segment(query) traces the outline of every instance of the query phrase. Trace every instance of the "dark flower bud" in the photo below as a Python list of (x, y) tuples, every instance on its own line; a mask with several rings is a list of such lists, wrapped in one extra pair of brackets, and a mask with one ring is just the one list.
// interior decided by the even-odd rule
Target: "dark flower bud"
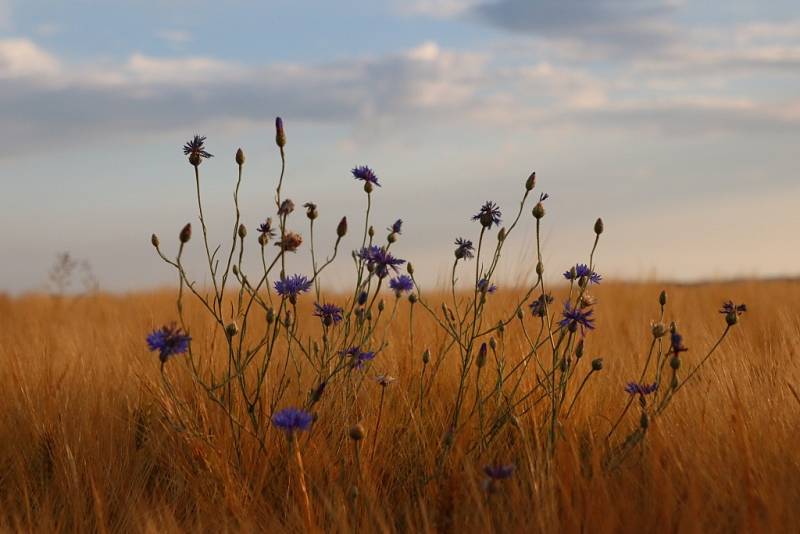
[(232, 322), (225, 326), (225, 332), (228, 337), (234, 337), (239, 331), (238, 326), (236, 322)]
[(427, 349), (423, 352), (422, 357), (423, 364), (427, 365), (430, 361), (430, 351), (431, 350)]
[(356, 424), (351, 426), (349, 430), (349, 437), (355, 441), (359, 441), (363, 439), (365, 435), (365, 431), (364, 427), (360, 424)]
[(187, 223), (181, 231), (179, 235), (179, 239), (181, 243), (187, 243), (191, 239), (192, 231), (191, 227), (191, 223)]
[(366, 312), (365, 316), (367, 321), (371, 321), (373, 317), (371, 308), (370, 310), (369, 308)]
[(640, 419), (640, 425), (642, 429), (646, 430), (649, 426), (649, 417), (647, 413), (643, 412)]
[(601, 358), (597, 358), (593, 360), (592, 361), (592, 370), (596, 372), (602, 370), (603, 368), (603, 359)]
[(505, 240), (507, 233), (505, 227), (502, 227), (498, 233), (497, 239), (501, 242)]
[(407, 270), (408, 274), (413, 276), (414, 272), (414, 270), (413, 266), (411, 262), (408, 262), (407, 265)]
[(268, 324), (270, 324), (274, 322), (275, 318), (275, 312), (273, 308), (269, 307), (266, 312), (266, 320)]
[(580, 339), (576, 346), (575, 353), (575, 355), (576, 359), (580, 359), (583, 356), (584, 352), (584, 340)]
[(659, 303), (661, 306), (665, 306), (667, 302), (667, 295), (665, 291), (666, 290), (662, 290), (659, 295)]
[(652, 324), (651, 330), (654, 338), (658, 338), (662, 337), (666, 334), (667, 330), (665, 325), (661, 321), (656, 323)]
[(732, 326), (738, 323), (738, 316), (736, 312), (734, 311), (733, 311), (726, 313), (725, 318), (726, 323), (728, 326)]
[(530, 191), (535, 187), (536, 177), (536, 173), (532, 172), (525, 182), (525, 187), (526, 191)]
[(678, 375), (674, 373), (671, 380), (670, 386), (673, 390), (677, 388), (679, 384), (677, 376)]
[(238, 234), (241, 239), (245, 238), (247, 234), (247, 230), (244, 224), (240, 224), (238, 228)]
[(357, 302), (360, 306), (362, 306), (366, 303), (368, 298), (368, 293), (365, 291), (363, 291), (359, 294)]
[(373, 238), (375, 234), (374, 227), (372, 226), (370, 226), (368, 230), (368, 236), (371, 238)]
[(504, 334), (505, 330), (505, 325), (502, 320), (498, 322), (497, 329), (499, 333), (502, 336)]
[(539, 277), (540, 277), (543, 275), (544, 271), (544, 266), (542, 262), (537, 262), (536, 268), (536, 272)]
[[(291, 326), (293, 323), (293, 316), (291, 310), (287, 310), (285, 316), (284, 320), (284, 324), (287, 328)], [(295, 302), (291, 303), (295, 305)], [(290, 300), (291, 302), (291, 297)], [(296, 302), (296, 297), (295, 300)]]
[(363, 188), (366, 193), (369, 194), (373, 192), (374, 188), (373, 183), (370, 181), (365, 181)]
[(521, 320), (522, 318), (523, 320), (524, 314), (522, 308), (517, 308), (516, 313), (516, 317)]
[(389, 243), (395, 243), (397, 240), (396, 233), (392, 232), (387, 237), (388, 244)]
[(313, 389), (310, 395), (310, 399), (312, 404), (320, 401), (324, 392), (326, 386), (326, 382), (322, 381), (317, 387)]
[(486, 342), (483, 342), (480, 347), (476, 359), (476, 364), (478, 368), (482, 368), (485, 365), (488, 351)]
[(595, 223), (594, 228), (594, 232), (598, 235), (602, 234), (604, 229), (604, 225), (602, 219), (598, 218)]
[(240, 166), (242, 166), (245, 162), (245, 155), (242, 149), (240, 148), (239, 148), (236, 153), (235, 158), (236, 163)]
[(156, 248), (158, 248), (160, 244), (159, 238), (158, 238), (156, 234), (152, 234), (151, 237), (151, 244)]
[(379, 312), (383, 312), (385, 308), (385, 304), (383, 299), (381, 299), (378, 304), (378, 310)]
[(195, 153), (194, 152), (190, 154), (188, 159), (191, 165), (197, 167), (201, 164), (202, 160), (201, 154)]
[(262, 247), (266, 245), (267, 244), (269, 239), (269, 235), (267, 234), (259, 234), (258, 241), (258, 242)]
[(275, 123), (276, 131), (276, 143), (282, 150), (286, 143), (286, 137), (282, 119), (280, 117), (276, 117)]
[(418, 301), (418, 296), (414, 293), (410, 293), (408, 297), (409, 302), (413, 305), (414, 304)]
[(496, 350), (497, 346), (497, 345), (496, 341), (494, 337), (490, 337), (489, 344), (490, 348), (494, 351)]
[(336, 233), (339, 238), (341, 238), (345, 236), (347, 232), (348, 227), (347, 226), (347, 221), (346, 217), (342, 217), (342, 218), (338, 224), (336, 229)]
[(232, 267), (232, 273), (235, 275), (233, 276), (238, 276), (239, 272), (238, 266), (235, 263)]
[(532, 215), (537, 219), (542, 219), (545, 215), (545, 209), (542, 203), (538, 202), (534, 207), (532, 211)]
[(670, 366), (673, 370), (677, 370), (680, 368), (681, 364), (681, 360), (679, 356), (675, 355), (671, 358), (670, 362)]
[(313, 221), (318, 217), (319, 213), (318, 215), (317, 204), (310, 202), (303, 204), (307, 211), (306, 212), (307, 218)]

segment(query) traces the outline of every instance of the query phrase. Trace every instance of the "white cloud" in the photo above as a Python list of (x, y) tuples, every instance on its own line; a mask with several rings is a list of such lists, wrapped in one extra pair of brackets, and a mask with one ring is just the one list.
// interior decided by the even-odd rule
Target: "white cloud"
[(58, 60), (31, 41), (25, 38), (0, 40), (0, 79), (35, 78), (52, 78), (60, 73), (60, 66)]

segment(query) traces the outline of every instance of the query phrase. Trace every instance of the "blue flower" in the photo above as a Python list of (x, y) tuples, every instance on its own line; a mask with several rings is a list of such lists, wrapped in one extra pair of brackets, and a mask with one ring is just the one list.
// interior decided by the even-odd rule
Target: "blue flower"
[(162, 363), (166, 362), (171, 356), (187, 352), (191, 338), (173, 323), (168, 326), (164, 326), (160, 329), (154, 331), (146, 337), (146, 341), (150, 351), (159, 351), (159, 358)]
[(369, 268), (374, 271), (379, 278), (383, 278), (388, 275), (388, 271), (390, 268), (397, 273), (397, 267), (407, 262), (406, 260), (396, 258), (384, 248), (374, 245), (367, 247), (363, 247), (357, 254), (360, 259), (367, 262)]
[(488, 465), (484, 467), (484, 472), (490, 479), (494, 480), (498, 480), (507, 479), (511, 477), (515, 468), (515, 464), (502, 465), (504, 464), (496, 464), (494, 465)]
[(393, 223), (391, 227), (387, 228), (390, 232), (398, 234), (402, 234), (402, 226), (403, 222), (402, 219), (398, 219)]
[(472, 220), (478, 220), (484, 228), (490, 229), (492, 225), (499, 225), (501, 222), (501, 212), (498, 205), (491, 201), (486, 201), (477, 214), (472, 217)]
[(313, 315), (321, 318), (323, 324), (328, 326), (339, 323), (343, 317), (342, 315), (343, 309), (333, 304), (326, 303), (322, 305), (318, 303), (314, 303), (315, 311)]
[(559, 326), (563, 328), (568, 328), (571, 332), (575, 332), (579, 326), (581, 330), (581, 335), (585, 335), (585, 329), (593, 330), (594, 328), (593, 310), (589, 309), (585, 311), (578, 307), (572, 308), (569, 302), (566, 302), (562, 314), (563, 318), (559, 322)]
[(272, 218), (267, 218), (265, 222), (260, 224), (257, 230), (260, 233), (267, 236), (269, 238), (273, 238), (275, 235), (275, 231), (272, 227)]
[(365, 165), (356, 167), (351, 171), (355, 179), (371, 183), (375, 185), (380, 187), (377, 176), (375, 174), (372, 169)]
[(305, 410), (290, 407), (282, 409), (273, 415), (272, 420), (273, 425), (282, 430), (288, 434), (292, 434), (297, 431), (305, 431), (309, 429), (313, 421), (313, 415)]
[(473, 255), (474, 249), (472, 241), (462, 238), (457, 238), (455, 242), (456, 247), (455, 254), (456, 259), (468, 259), (473, 258), (474, 254)]
[(203, 158), (207, 159), (213, 157), (213, 155), (207, 152), (204, 145), (207, 137), (196, 135), (183, 146), (183, 154), (195, 158), (199, 161)]
[(574, 280), (586, 277), (592, 284), (599, 284), (602, 279), (602, 276), (593, 271), (585, 264), (575, 264), (574, 273), (572, 269), (564, 272), (563, 276), (568, 280)]
[(342, 356), (348, 356), (352, 359), (351, 364), (354, 369), (359, 369), (363, 368), (366, 362), (374, 359), (376, 353), (372, 352), (361, 351), (359, 346), (354, 346), (341, 352)]
[(546, 313), (546, 305), (550, 304), (554, 301), (554, 297), (549, 294), (541, 294), (536, 300), (529, 304), (530, 309), (533, 316), (538, 317), (544, 317)]
[(733, 301), (729, 300), (727, 302), (723, 303), (722, 307), (719, 311), (719, 313), (724, 314), (730, 314), (741, 315), (747, 311), (747, 305), (743, 304), (736, 305)]
[(484, 292), (492, 294), (497, 291), (497, 286), (485, 278), (481, 278), (478, 282), (476, 287), (479, 292)]
[(638, 394), (642, 396), (648, 395), (656, 391), (658, 387), (658, 384), (654, 382), (653, 384), (642, 384), (634, 382), (629, 382), (625, 387), (625, 392), (633, 395)]
[(671, 335), (671, 349), (673, 353), (677, 355), (681, 352), (685, 352), (689, 350), (683, 345), (682, 336), (677, 331), (673, 331)]
[(404, 274), (394, 278), (390, 280), (389, 287), (395, 291), (398, 296), (403, 292), (407, 292), (412, 290), (414, 286), (412, 278), (408, 275)]
[(275, 282), (274, 287), (277, 293), (281, 296), (295, 298), (298, 294), (308, 292), (313, 283), (305, 276), (296, 274), (287, 278), (281, 279)]

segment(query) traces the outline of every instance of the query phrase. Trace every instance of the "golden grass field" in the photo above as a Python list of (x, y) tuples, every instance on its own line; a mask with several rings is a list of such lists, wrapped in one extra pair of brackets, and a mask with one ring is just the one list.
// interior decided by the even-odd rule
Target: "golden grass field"
[[(650, 341), (649, 322), (657, 317), (659, 285), (607, 283), (596, 290), (598, 329), (587, 336), (585, 366), (594, 357), (604, 357), (605, 368), (591, 379), (575, 411), (564, 425), (551, 466), (538, 452), (541, 433), (530, 414), (519, 417), (517, 427), (509, 425), (487, 451), (469, 455), (458, 439), (445, 475), (423, 484), (440, 446), (455, 388), (455, 354), (444, 365), (421, 412), (412, 409), (418, 390), (422, 348), (436, 347), (443, 336), (419, 308), (415, 312), (415, 351), (409, 351), (407, 302), (402, 302), (390, 346), (368, 373), (387, 372), (399, 379), (387, 388), (381, 431), (375, 442), (374, 430), (380, 387), (365, 382), (353, 407), (334, 394), (319, 404), (319, 422), (300, 440), (316, 529), (334, 532), (787, 532), (800, 528), (800, 392), (800, 281), (757, 281), (686, 286), (668, 285), (667, 320), (677, 320), (690, 351), (683, 356), (686, 370), (698, 360), (725, 327), (717, 308), (729, 297), (750, 307), (705, 369), (679, 392), (666, 414), (652, 421), (646, 438), (616, 470), (601, 469), (606, 434), (627, 400), (623, 384), (638, 377)], [(176, 316), (174, 291), (54, 299), (46, 296), (0, 297), (0, 529), (4, 531), (58, 532), (303, 532), (303, 514), (290, 494), (293, 463), (287, 460), (287, 442), (278, 431), (271, 431), (266, 452), (246, 440), (241, 464), (232, 461), (229, 428), (219, 409), (192, 388), (180, 356), (168, 362), (166, 372), (191, 404), (201, 435), (176, 431), (165, 415), (170, 406), (163, 394), (157, 356), (147, 351), (145, 334)], [(482, 466), (495, 461), (516, 463), (518, 470), (491, 495), (482, 489)], [(194, 351), (201, 352), (212, 342), (199, 309), (190, 309)], [(505, 340), (506, 358), (513, 363), (524, 342), (518, 328), (509, 326)], [(360, 477), (348, 428), (360, 421), (368, 431), (360, 447)], [(301, 403), (310, 384), (291, 385), (285, 403)], [(512, 308), (513, 291), (499, 291), (491, 307)], [(633, 409), (615, 437), (622, 438), (639, 423)]]

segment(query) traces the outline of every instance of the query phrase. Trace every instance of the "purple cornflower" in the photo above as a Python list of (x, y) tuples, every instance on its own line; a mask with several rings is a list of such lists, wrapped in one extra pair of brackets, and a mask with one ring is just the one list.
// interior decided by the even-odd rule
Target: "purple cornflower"
[(685, 352), (689, 350), (683, 345), (682, 336), (676, 331), (671, 332), (671, 349), (673, 353), (677, 355), (681, 352)]
[(592, 284), (599, 284), (602, 279), (602, 276), (592, 270), (585, 264), (576, 264), (575, 268), (564, 272), (563, 276), (568, 280), (574, 280), (586, 277)]
[(374, 184), (376, 186), (381, 186), (378, 182), (378, 178), (370, 167), (364, 165), (356, 167), (351, 171), (355, 179)]
[(202, 159), (206, 159), (214, 156), (207, 152), (204, 145), (207, 137), (196, 135), (183, 146), (184, 155), (186, 155), (198, 162)]
[(554, 301), (554, 297), (549, 294), (542, 294), (535, 300), (531, 303), (529, 305), (532, 314), (536, 317), (544, 317), (546, 313), (546, 305), (550, 304)]
[(484, 228), (490, 229), (492, 225), (499, 225), (501, 222), (501, 212), (499, 206), (492, 201), (486, 201), (477, 214), (472, 217), (472, 220), (478, 220)]
[(634, 382), (628, 382), (625, 388), (625, 392), (633, 395), (638, 394), (642, 396), (648, 395), (656, 391), (659, 385), (655, 382), (651, 384), (646, 383), (642, 384)]
[(489, 280), (485, 278), (481, 278), (476, 285), (476, 289), (480, 292), (485, 292), (491, 294), (495, 293), (497, 290), (497, 286), (489, 281)]
[(342, 315), (343, 309), (333, 304), (326, 303), (321, 305), (315, 302), (314, 304), (315, 310), (313, 315), (321, 318), (322, 322), (325, 326), (330, 326), (339, 323), (343, 317)]
[(736, 305), (733, 301), (729, 300), (727, 302), (723, 303), (722, 307), (719, 311), (719, 313), (724, 314), (732, 314), (741, 315), (747, 311), (747, 305), (743, 304)]
[(272, 420), (273, 425), (287, 433), (287, 435), (292, 435), (297, 431), (305, 431), (309, 429), (313, 421), (313, 415), (305, 410), (290, 407), (282, 409), (273, 415)]
[(361, 291), (358, 296), (357, 301), (358, 305), (362, 306), (365, 305), (368, 299), (368, 293), (365, 291)]
[(385, 249), (376, 245), (362, 248), (357, 254), (360, 259), (367, 262), (369, 268), (373, 269), (379, 278), (383, 278), (388, 275), (389, 268), (396, 272), (398, 266), (406, 263), (406, 260), (396, 258)]
[(361, 369), (367, 361), (373, 360), (375, 356), (374, 352), (361, 351), (359, 346), (354, 346), (341, 352), (342, 356), (348, 356), (352, 358), (351, 364), (354, 369)]
[(568, 328), (571, 332), (575, 332), (579, 326), (581, 330), (581, 335), (585, 335), (585, 329), (593, 330), (594, 328), (593, 310), (589, 309), (584, 311), (584, 310), (578, 307), (572, 308), (569, 302), (566, 302), (562, 314), (563, 318), (559, 322), (559, 326), (563, 328)]
[(187, 352), (191, 338), (173, 323), (154, 331), (146, 337), (146, 341), (150, 351), (159, 351), (159, 358), (162, 363), (166, 362), (171, 356)]
[(474, 249), (472, 241), (460, 237), (456, 239), (455, 244), (456, 245), (455, 256), (458, 259), (470, 259), (474, 257)]
[(402, 226), (403, 222), (402, 219), (397, 219), (392, 225), (392, 226), (386, 229), (393, 233), (402, 235)]
[(272, 218), (267, 218), (265, 222), (260, 224), (257, 230), (263, 235), (265, 235), (269, 238), (273, 238), (275, 235), (275, 231), (272, 227)]
[(304, 275), (295, 274), (287, 278), (277, 280), (274, 285), (276, 292), (283, 297), (296, 297), (298, 294), (308, 292), (312, 285), (312, 282)]
[(399, 296), (403, 292), (407, 292), (412, 290), (414, 286), (412, 278), (409, 275), (403, 274), (390, 280), (389, 287)]
[(504, 464), (495, 464), (491, 465), (484, 466), (484, 473), (492, 480), (498, 480), (507, 479), (511, 477), (515, 468), (515, 464), (502, 465)]

